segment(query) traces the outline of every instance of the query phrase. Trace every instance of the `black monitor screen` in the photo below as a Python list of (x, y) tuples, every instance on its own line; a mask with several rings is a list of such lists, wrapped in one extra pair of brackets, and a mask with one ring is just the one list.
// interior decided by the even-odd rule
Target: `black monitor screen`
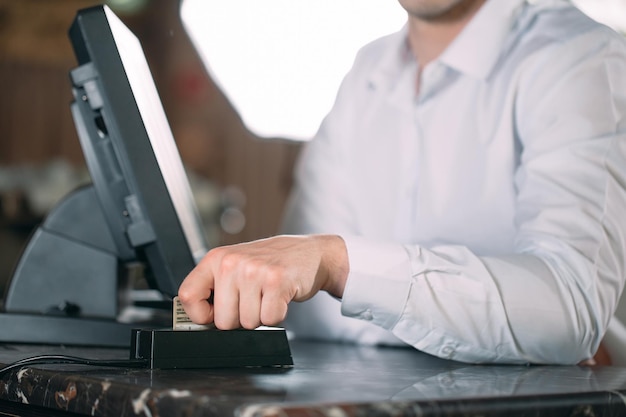
[(175, 295), (181, 282), (207, 251), (207, 244), (195, 203), (175, 142), (139, 40), (107, 6), (99, 6), (79, 11), (69, 33), (79, 65), (71, 74), (75, 97), (72, 110), (88, 167), (121, 261), (144, 260), (148, 268), (149, 281), (160, 291), (169, 295)]

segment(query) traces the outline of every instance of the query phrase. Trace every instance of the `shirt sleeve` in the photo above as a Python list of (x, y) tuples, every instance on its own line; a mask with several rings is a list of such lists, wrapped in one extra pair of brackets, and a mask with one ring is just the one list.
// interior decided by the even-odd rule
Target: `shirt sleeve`
[(518, 81), (515, 118), (520, 131), (516, 132), (523, 148), (516, 178), (518, 193), (516, 208), (516, 251), (507, 256), (478, 256), (465, 247), (451, 245), (428, 248), (412, 245), (397, 245), (395, 251), (381, 250), (378, 243), (360, 238), (345, 237), (350, 261), (350, 273), (342, 304), (342, 314), (369, 321), (390, 330), (403, 341), (419, 349), (438, 356), (470, 362), (517, 362), (573, 364), (593, 356), (611, 320), (624, 285), (626, 249), (626, 223), (623, 214), (626, 203), (626, 77), (626, 57), (623, 40), (610, 36), (608, 32), (579, 37), (565, 44), (557, 43), (530, 56)]
[[(432, 247), (390, 243), (355, 235), (353, 200), (343, 195), (350, 185), (344, 183), (341, 164), (352, 150), (342, 148), (342, 127), (358, 122), (347, 106), (352, 79), (348, 76), (334, 108), (316, 139), (308, 145), (297, 172), (299, 186), (287, 210), (286, 231), (297, 233), (341, 233), (348, 248), (350, 272), (341, 304), (342, 315), (384, 329), (411, 346), (437, 356), (470, 362), (575, 364), (594, 355), (613, 315), (626, 278), (626, 222), (623, 214), (626, 201), (626, 54), (623, 40), (601, 29), (565, 41), (553, 42), (531, 54), (520, 65), (519, 76), (508, 90), (515, 95), (514, 135), (523, 149), (516, 173), (516, 249), (506, 256), (479, 255), (466, 246), (446, 245)], [(366, 331), (354, 332), (357, 341)], [(325, 324), (334, 325), (330, 317)]]

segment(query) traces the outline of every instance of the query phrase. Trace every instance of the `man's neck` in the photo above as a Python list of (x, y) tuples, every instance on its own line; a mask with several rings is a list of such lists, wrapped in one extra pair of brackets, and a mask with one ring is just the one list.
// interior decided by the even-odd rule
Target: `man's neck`
[(443, 16), (438, 19), (426, 20), (409, 14), (408, 26), (409, 30), (409, 44), (413, 53), (417, 59), (421, 68), (423, 68), (430, 62), (438, 58), (441, 54), (452, 42), (466, 26), (486, 0), (472, 2), (471, 6), (458, 10), (454, 10), (454, 15)]

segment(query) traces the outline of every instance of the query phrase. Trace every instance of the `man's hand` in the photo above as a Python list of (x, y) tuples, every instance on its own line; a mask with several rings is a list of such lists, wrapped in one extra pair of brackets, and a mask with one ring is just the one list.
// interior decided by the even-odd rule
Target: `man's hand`
[(331, 235), (312, 235), (308, 236), (280, 236), (236, 245), (220, 247), (211, 250), (185, 279), (179, 289), (179, 298), (187, 314), (195, 323), (206, 324), (213, 322), (219, 329), (232, 329), (241, 327), (252, 329), (262, 325), (278, 325), (286, 316), (289, 301), (306, 301), (322, 289), (337, 297), (342, 297), (349, 268), (346, 248), (342, 237)]

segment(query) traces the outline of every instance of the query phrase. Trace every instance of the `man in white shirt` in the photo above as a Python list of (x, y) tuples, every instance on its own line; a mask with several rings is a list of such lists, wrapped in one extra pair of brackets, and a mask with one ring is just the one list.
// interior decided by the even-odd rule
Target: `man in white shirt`
[[(285, 230), (301, 236), (282, 236), (212, 250), (182, 284), (179, 293), (189, 316), (196, 322), (214, 322), (221, 329), (277, 324), (283, 320), (300, 335), (366, 343), (406, 344), (437, 356), (470, 362), (541, 363), (573, 364), (593, 357), (604, 337), (614, 362), (622, 362), (626, 330), (614, 316), (626, 277), (626, 44), (621, 36), (589, 19), (565, 0), (399, 0), (409, 14), (406, 27), (363, 48), (342, 85), (333, 108), (314, 139), (306, 146), (296, 171), (296, 185), (285, 216)], [(213, 305), (206, 301), (213, 294)]]

